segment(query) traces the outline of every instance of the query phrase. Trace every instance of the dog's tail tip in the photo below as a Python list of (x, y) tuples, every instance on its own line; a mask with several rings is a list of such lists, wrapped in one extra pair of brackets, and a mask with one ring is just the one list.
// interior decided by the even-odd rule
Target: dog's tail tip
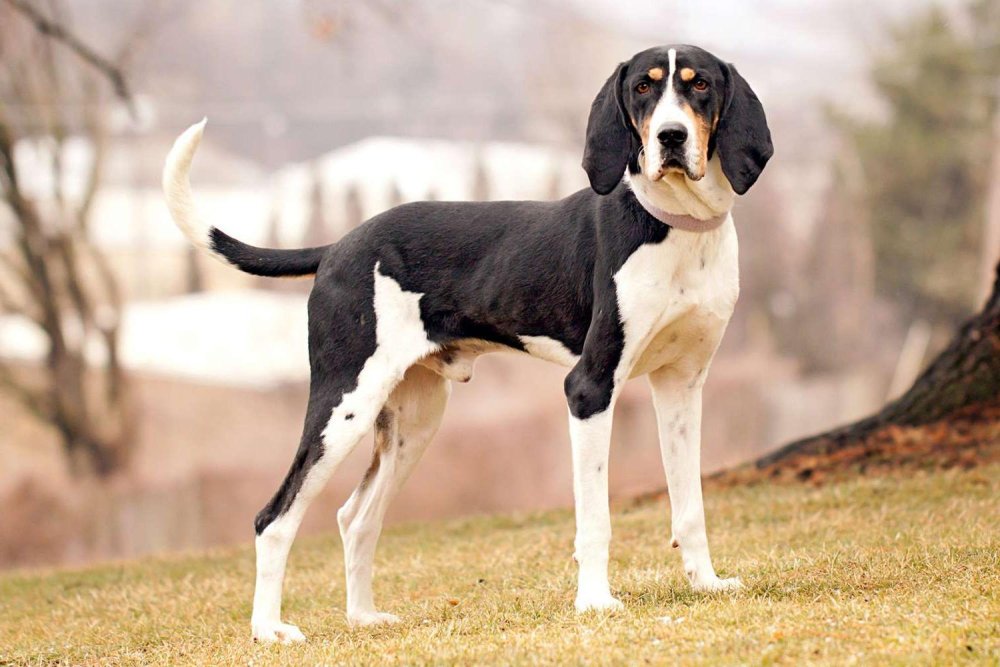
[(204, 116), (201, 120), (189, 126), (181, 136), (181, 137), (190, 136), (196, 140), (194, 141), (199, 141), (207, 124), (207, 116)]
[(171, 215), (177, 225), (194, 244), (207, 249), (210, 242), (209, 236), (212, 228), (200, 219), (195, 209), (190, 185), (189, 172), (194, 155), (201, 141), (207, 121), (207, 117), (186, 129), (175, 141), (166, 158), (162, 175), (162, 186)]
[(171, 179), (185, 174), (201, 141), (207, 121), (207, 116), (200, 121), (190, 126), (174, 141), (173, 145), (166, 158), (163, 176), (164, 189), (169, 191), (169, 186), (174, 185)]
[(207, 123), (207, 116), (202, 118), (199, 122), (192, 124), (181, 136), (178, 140), (187, 137), (188, 141), (193, 149), (196, 149), (200, 143), (202, 137)]
[(191, 132), (196, 142), (200, 142), (202, 136), (207, 123), (207, 116), (204, 116), (201, 120), (190, 126), (186, 132)]

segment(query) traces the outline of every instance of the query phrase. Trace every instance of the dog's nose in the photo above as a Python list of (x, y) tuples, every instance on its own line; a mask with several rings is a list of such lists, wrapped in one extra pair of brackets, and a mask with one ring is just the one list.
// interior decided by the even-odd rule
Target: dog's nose
[(669, 148), (674, 147), (678, 147), (684, 144), (688, 136), (688, 132), (684, 125), (678, 122), (666, 124), (660, 127), (657, 136), (662, 145)]

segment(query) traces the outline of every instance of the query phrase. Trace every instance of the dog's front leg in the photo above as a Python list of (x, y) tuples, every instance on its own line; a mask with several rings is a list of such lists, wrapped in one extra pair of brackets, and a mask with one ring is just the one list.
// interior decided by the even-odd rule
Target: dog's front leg
[(608, 561), (611, 530), (608, 491), (608, 467), (614, 400), (616, 393), (613, 377), (604, 377), (587, 369), (595, 367), (582, 360), (567, 377), (565, 385), (569, 405), (576, 523), (575, 557), (579, 565), (578, 591), (575, 603), (577, 611), (621, 608), (621, 603), (611, 595), (608, 579)]
[(621, 608), (621, 604), (610, 592), (608, 577), (608, 563), (611, 532), (608, 492), (608, 464), (612, 416), (611, 407), (603, 412), (583, 420), (570, 416), (570, 433), (572, 444), (575, 510), (576, 518), (575, 557), (579, 565), (578, 590), (575, 603), (577, 611)]
[(706, 367), (694, 375), (679, 373), (673, 369), (662, 369), (649, 374), (658, 426), (662, 459), (666, 474), (671, 511), (672, 546), (681, 549), (684, 571), (694, 590), (709, 591), (739, 588), (741, 584), (738, 578), (721, 579), (716, 575), (710, 556), (707, 538), (701, 480), (700, 455), (702, 392)]

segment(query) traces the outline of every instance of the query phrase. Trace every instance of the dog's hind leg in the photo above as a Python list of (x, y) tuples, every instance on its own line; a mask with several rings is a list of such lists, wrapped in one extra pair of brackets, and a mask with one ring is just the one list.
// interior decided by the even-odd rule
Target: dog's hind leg
[(450, 393), (450, 384), (445, 378), (421, 366), (413, 366), (407, 372), (403, 380), (392, 393), (375, 422), (375, 443), (372, 461), (360, 484), (338, 513), (338, 521), (344, 546), (347, 589), (347, 618), (352, 625), (367, 625), (398, 621), (394, 615), (377, 611), (373, 602), (372, 583), (374, 554), (387, 508), (413, 470), (438, 428)]
[[(391, 278), (380, 275), (377, 263), (374, 270), (373, 297), (367, 307), (344, 296), (345, 290), (326, 289), (310, 300), (310, 344), (313, 382), (302, 441), (285, 481), (256, 520), (257, 575), (252, 619), (253, 637), (259, 641), (301, 642), (304, 638), (295, 626), (283, 623), (280, 618), (282, 586), (288, 553), (308, 505), (322, 489), (333, 472), (370, 429), (380, 411), (411, 365), (438, 348), (427, 339), (420, 319), (419, 294), (406, 292)], [(331, 312), (341, 321), (368, 322), (375, 335), (365, 341), (364, 328), (348, 329), (330, 321)], [(365, 311), (372, 306), (374, 310), (374, 328)]]
[(287, 557), (298, 528), (309, 505), (321, 491), (334, 471), (365, 435), (374, 419), (374, 409), (369, 416), (355, 410), (348, 421), (344, 419), (343, 403), (334, 407), (336, 392), (328, 383), (313, 384), (302, 440), (286, 478), (272, 499), (256, 518), (256, 581), (252, 619), (253, 638), (258, 641), (287, 643), (304, 640), (302, 633), (294, 626), (281, 622), (281, 606), (282, 588)]

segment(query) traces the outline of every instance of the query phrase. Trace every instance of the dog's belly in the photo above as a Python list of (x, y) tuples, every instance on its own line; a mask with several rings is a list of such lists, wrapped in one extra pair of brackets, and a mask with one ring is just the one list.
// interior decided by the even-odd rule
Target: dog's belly
[[(679, 374), (697, 374), (708, 364), (726, 325), (726, 320), (710, 312), (696, 309), (672, 321), (652, 336), (633, 365), (629, 377), (634, 378), (666, 366), (676, 369)], [(464, 382), (471, 381), (476, 359), (483, 354), (494, 352), (521, 352), (505, 345), (474, 339), (469, 339), (449, 344), (442, 350), (423, 359), (420, 364), (450, 380)], [(526, 353), (534, 358), (570, 368), (580, 359), (557, 340), (539, 336), (521, 336)]]
[(467, 339), (449, 343), (437, 352), (422, 359), (419, 364), (450, 380), (461, 382), (470, 382), (473, 373), (475, 360), (484, 353), (509, 350), (506, 346), (486, 341), (475, 339)]
[[(448, 344), (441, 350), (422, 359), (419, 363), (442, 376), (453, 381), (468, 382), (472, 376), (476, 359), (481, 355), (492, 352), (505, 352), (516, 353), (521, 351), (501, 344), (475, 339), (466, 339)], [(572, 367), (579, 358), (558, 340), (543, 336), (518, 336), (524, 348), (523, 352), (533, 357), (566, 367)]]

